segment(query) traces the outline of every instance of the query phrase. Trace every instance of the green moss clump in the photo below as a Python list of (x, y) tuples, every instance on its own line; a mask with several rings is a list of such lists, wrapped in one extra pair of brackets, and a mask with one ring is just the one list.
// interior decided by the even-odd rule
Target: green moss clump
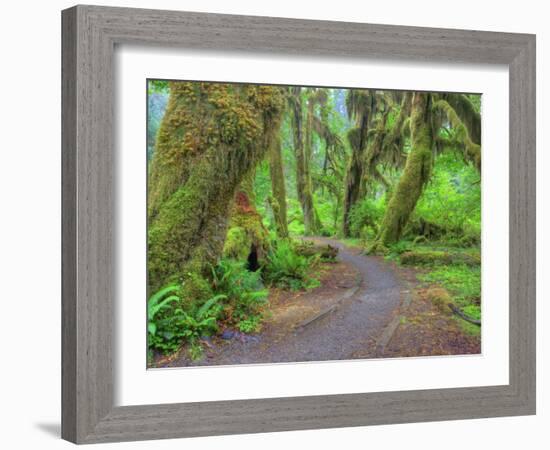
[(241, 261), (247, 258), (252, 244), (251, 239), (248, 237), (245, 229), (239, 226), (234, 226), (229, 229), (226, 238), (223, 250), (224, 257), (239, 260)]
[(255, 204), (254, 181), (255, 175), (255, 171), (253, 170), (245, 176), (235, 194), (229, 220), (229, 230), (227, 235), (223, 253), (224, 257), (232, 258), (241, 261), (246, 261), (251, 253), (255, 252), (258, 264), (265, 256), (269, 248), (269, 234), (263, 223), (261, 215), (257, 211)]
[(452, 303), (453, 299), (447, 290), (441, 287), (432, 287), (427, 290), (426, 295), (435, 306), (443, 313), (449, 316), (452, 312), (448, 305)]

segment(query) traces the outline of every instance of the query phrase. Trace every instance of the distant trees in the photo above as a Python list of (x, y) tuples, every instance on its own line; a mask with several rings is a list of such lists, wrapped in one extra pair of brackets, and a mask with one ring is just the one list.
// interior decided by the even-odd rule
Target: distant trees
[(293, 141), (296, 163), (296, 186), (298, 199), (302, 208), (305, 234), (309, 235), (318, 233), (320, 229), (320, 222), (315, 209), (313, 197), (310, 165), (312, 152), (312, 119), (314, 104), (314, 97), (310, 92), (307, 96), (301, 87), (297, 86), (289, 88), (289, 105), (291, 113), (291, 117), (293, 133)]
[(281, 142), (281, 135), (278, 133), (273, 140), (271, 147), (268, 152), (270, 178), (272, 195), (268, 199), (273, 213), (277, 235), (281, 238), (288, 238), (288, 224), (286, 198), (287, 198), (285, 182), (285, 177), (283, 165)]

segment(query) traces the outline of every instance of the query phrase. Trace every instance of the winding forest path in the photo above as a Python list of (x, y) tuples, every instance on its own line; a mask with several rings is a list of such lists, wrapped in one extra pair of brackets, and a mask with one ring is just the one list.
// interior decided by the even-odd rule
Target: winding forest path
[[(348, 268), (347, 276), (342, 273), (334, 273), (335, 278), (347, 279), (345, 286), (346, 290), (335, 302), (333, 293), (331, 303), (305, 318), (301, 317), (298, 322), (289, 327), (275, 326), (268, 320), (262, 332), (256, 336), (240, 336), (228, 340), (216, 339), (210, 342), (206, 349), (206, 357), (200, 361), (194, 362), (183, 354), (162, 366), (221, 365), (307, 361), (341, 360), (379, 356), (380, 340), (389, 341), (388, 326), (396, 316), (404, 296), (409, 295), (399, 278), (394, 267), (378, 257), (365, 255), (358, 249), (351, 248), (338, 241), (324, 238), (309, 238), (313, 241), (338, 247), (339, 251), (338, 259), (343, 268)], [(318, 300), (314, 297), (321, 295), (312, 290), (301, 295), (300, 302), (305, 303)], [(355, 280), (350, 284), (350, 269), (353, 273)], [(285, 309), (293, 308), (292, 304), (286, 304)]]

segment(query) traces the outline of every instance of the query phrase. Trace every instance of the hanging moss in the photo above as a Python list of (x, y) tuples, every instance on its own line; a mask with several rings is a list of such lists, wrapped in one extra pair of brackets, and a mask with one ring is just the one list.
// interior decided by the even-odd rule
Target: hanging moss
[(350, 130), (347, 135), (351, 150), (351, 156), (346, 173), (343, 209), (343, 213), (342, 232), (345, 237), (350, 237), (350, 213), (352, 208), (360, 197), (365, 169), (365, 155), (371, 115), (375, 105), (374, 92), (367, 90), (363, 90), (351, 89), (346, 99), (346, 103), (349, 116), (356, 121), (356, 127)]
[[(298, 199), (302, 208), (304, 222), (305, 234), (316, 234), (320, 229), (320, 221), (314, 208), (312, 187), (311, 182), (311, 174), (309, 166), (311, 157), (312, 133), (311, 135), (313, 125), (311, 120), (314, 101), (311, 97), (308, 101), (308, 109), (307, 114), (304, 114), (302, 91), (302, 87), (292, 87), (290, 90), (291, 122), (292, 122), (294, 147), (296, 162), (296, 186)], [(304, 125), (304, 115), (306, 120)]]
[(472, 142), (478, 145), (481, 145), (481, 115), (480, 113), (467, 95), (463, 94), (448, 93), (442, 95), (442, 99), (446, 101), (453, 109), (457, 116), (467, 129), (467, 133)]
[(419, 92), (413, 94), (410, 125), (411, 129), (412, 146), (407, 158), (405, 167), (386, 209), (379, 233), (374, 243), (370, 248), (369, 252), (384, 252), (387, 246), (398, 241), (405, 226), (431, 174), (433, 154), (432, 150), (433, 144), (433, 135), (431, 123), (431, 94)]
[(396, 167), (401, 165), (403, 158), (403, 148), (406, 137), (410, 135), (410, 117), (412, 96), (412, 92), (405, 92), (401, 101), (399, 109), (399, 113), (396, 118), (390, 129), (384, 136), (382, 145), (384, 154), (390, 156), (386, 158), (391, 161), (392, 165)]
[(455, 132), (455, 145), (460, 145), (463, 147), (464, 157), (466, 160), (474, 164), (480, 173), (481, 171), (481, 146), (470, 138), (470, 131), (460, 118), (455, 109), (446, 101), (441, 99), (434, 103), (433, 110), (440, 110), (444, 112)]
[(150, 289), (156, 290), (168, 281), (176, 280), (199, 285), (196, 278), (209, 273), (209, 264), (215, 264), (222, 253), (227, 230), (229, 212), (237, 188), (245, 175), (250, 172), (264, 155), (279, 128), (283, 96), (280, 88), (271, 86), (186, 82), (171, 82), (170, 87), (170, 100), (159, 131), (157, 148), (151, 164), (148, 191), (149, 228), (148, 233), (148, 273)]

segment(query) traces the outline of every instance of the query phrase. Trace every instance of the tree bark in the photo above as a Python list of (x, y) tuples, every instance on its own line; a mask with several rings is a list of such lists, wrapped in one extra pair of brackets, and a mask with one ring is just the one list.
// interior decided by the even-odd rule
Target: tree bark
[(432, 166), (433, 133), (431, 123), (432, 105), (431, 94), (423, 92), (415, 92), (412, 99), (411, 122), (411, 149), (408, 155), (405, 167), (386, 209), (379, 233), (375, 242), (371, 247), (370, 251), (383, 251), (385, 247), (398, 241), (421, 194), (430, 177)]
[(296, 164), (296, 178), (297, 196), (302, 208), (304, 222), (305, 234), (314, 234), (317, 230), (316, 215), (314, 209), (308, 157), (305, 146), (309, 140), (308, 136), (304, 137), (304, 117), (303, 104), (300, 87), (291, 87), (292, 101), (292, 115), (293, 135)]
[(151, 165), (148, 190), (148, 287), (153, 291), (172, 281), (189, 282), (193, 279), (204, 277), (221, 256), (227, 231), (228, 217), (236, 190), (245, 175), (251, 171), (264, 156), (279, 128), (283, 97), (280, 88), (268, 86), (240, 85), (215, 83), (173, 82), (170, 86), (170, 100), (159, 131), (157, 147)]
[(286, 198), (286, 191), (283, 164), (281, 146), (281, 140), (278, 134), (274, 139), (273, 144), (269, 151), (269, 167), (272, 190), (272, 195), (269, 200), (273, 213), (277, 235), (280, 239), (288, 237), (287, 211)]
[(258, 212), (255, 205), (256, 201), (254, 189), (254, 183), (256, 170), (254, 168), (246, 174), (236, 191), (231, 209), (229, 223), (229, 227), (226, 238), (223, 251), (224, 256), (233, 258), (242, 261), (247, 261), (249, 270), (257, 270), (265, 257), (269, 249), (269, 234), (263, 223), (262, 217)]
[[(365, 107), (359, 115), (357, 127), (351, 130), (348, 134), (348, 139), (352, 150), (351, 157), (345, 179), (345, 187), (343, 207), (343, 220), (342, 229), (344, 237), (350, 237), (350, 215), (351, 209), (356, 203), (360, 196), (364, 173), (365, 155), (369, 125), (370, 113), (370, 109)], [(364, 101), (371, 101), (370, 95), (362, 97)]]

